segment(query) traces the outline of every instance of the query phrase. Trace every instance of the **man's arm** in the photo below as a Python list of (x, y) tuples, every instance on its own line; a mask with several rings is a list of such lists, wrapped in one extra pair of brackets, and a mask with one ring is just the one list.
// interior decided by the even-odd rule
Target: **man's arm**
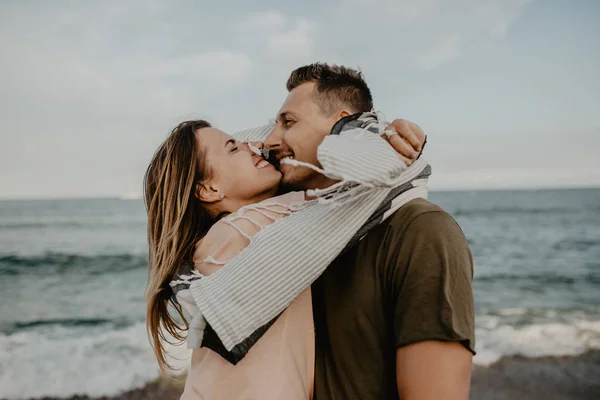
[(452, 217), (431, 203), (424, 202), (404, 223), (394, 225), (395, 221), (391, 220), (389, 233), (385, 245), (390, 246), (389, 261), (392, 266), (388, 281), (388, 290), (394, 302), (394, 329), (396, 344), (396, 371), (398, 392), (403, 400), (444, 399), (468, 400), (472, 360), (474, 349), (474, 305), (471, 284), (473, 273), (472, 257), (463, 233)]
[(402, 400), (436, 400), (440, 399), (457, 400), (468, 400), (469, 394), (472, 360), (472, 353), (456, 342), (424, 341), (398, 348), (396, 355), (397, 381), (399, 395)]

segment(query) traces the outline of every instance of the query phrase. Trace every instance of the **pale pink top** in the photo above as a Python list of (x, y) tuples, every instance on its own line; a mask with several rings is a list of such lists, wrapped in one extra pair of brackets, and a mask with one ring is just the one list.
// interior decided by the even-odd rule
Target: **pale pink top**
[[(181, 400), (259, 399), (264, 400), (304, 400), (312, 398), (314, 375), (314, 328), (313, 324), (311, 295), (309, 287), (298, 297), (291, 304), (237, 365), (233, 365), (211, 350), (205, 347), (194, 349), (192, 355), (191, 366)], [(301, 191), (287, 194), (266, 200), (227, 217), (215, 224), (204, 238), (198, 243), (194, 257), (195, 269), (205, 275), (211, 274), (236, 255), (248, 245), (251, 237), (267, 225), (291, 212), (287, 206), (304, 200), (304, 195)]]

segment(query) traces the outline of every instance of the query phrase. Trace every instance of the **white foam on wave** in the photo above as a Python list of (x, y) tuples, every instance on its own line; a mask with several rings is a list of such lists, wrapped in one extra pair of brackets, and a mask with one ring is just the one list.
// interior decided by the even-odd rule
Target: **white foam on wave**
[[(87, 330), (56, 327), (51, 330), (40, 331), (26, 331), (9, 335), (0, 335), (0, 398), (15, 399), (50, 396), (55, 397), (66, 397), (78, 394), (85, 394), (93, 397), (115, 395), (124, 391), (143, 386), (160, 375), (157, 363), (148, 341), (144, 324), (140, 323), (121, 330), (91, 332)], [(189, 363), (190, 352), (184, 346), (176, 347), (171, 346), (168, 351), (180, 360), (171, 361), (175, 367), (186, 369)]]
[[(0, 334), (0, 398), (19, 399), (49, 396), (54, 397), (66, 397), (79, 394), (95, 397), (116, 395), (122, 392), (143, 386), (160, 375), (156, 360), (148, 342), (144, 324), (140, 323), (123, 329), (106, 331), (105, 327), (85, 328), (55, 326), (28, 330), (8, 335)], [(484, 312), (477, 315), (477, 355), (474, 360), (475, 364), (485, 366), (493, 363), (504, 356), (520, 355), (529, 357), (573, 355), (600, 348), (600, 311), (588, 313), (577, 312), (565, 314), (559, 311), (547, 310), (542, 313), (524, 309), (505, 309), (490, 313)], [(178, 359), (171, 363), (184, 371), (189, 365), (190, 351), (183, 346), (177, 347), (169, 346), (169, 352)]]
[[(504, 317), (513, 317), (522, 315), (527, 310), (511, 309), (499, 312), (500, 316), (491, 316), (485, 315), (477, 317), (476, 340), (476, 348), (477, 354), (474, 358), (474, 364), (485, 366), (492, 364), (504, 356), (513, 356), (518, 355), (526, 357), (561, 356), (581, 354), (592, 349), (600, 349), (600, 319), (591, 319), (583, 317), (580, 312), (572, 315), (561, 315), (561, 321), (543, 320), (536, 321), (530, 324), (512, 324)], [(549, 311), (547, 315), (556, 318), (559, 312)]]

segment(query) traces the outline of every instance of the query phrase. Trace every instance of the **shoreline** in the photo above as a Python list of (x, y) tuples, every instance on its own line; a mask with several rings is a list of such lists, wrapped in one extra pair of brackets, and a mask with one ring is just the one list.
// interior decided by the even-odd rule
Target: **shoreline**
[(560, 356), (547, 356), (536, 358), (529, 358), (521, 356), (514, 356), (504, 357), (488, 367), (474, 366), (471, 385), (470, 399), (501, 400), (517, 399), (522, 400), (586, 400), (600, 399), (600, 350), (590, 350), (580, 355)]
[[(530, 358), (519, 356), (504, 357), (490, 366), (473, 366), (470, 400), (511, 400), (515, 399), (524, 400), (534, 399), (555, 400), (583, 400), (600, 399), (600, 350), (592, 350), (582, 354), (571, 356), (550, 356), (535, 358)], [(140, 388), (131, 390), (113, 397), (98, 397), (94, 398), (78, 395), (65, 398), (46, 397), (27, 400), (140, 400), (144, 399), (167, 400), (178, 400), (183, 389), (184, 380), (182, 376), (174, 379), (160, 378)]]
[[(179, 400), (184, 387), (185, 379), (185, 374), (172, 379), (163, 377), (148, 383), (140, 388), (132, 389), (115, 396), (90, 397), (86, 395), (75, 395), (68, 397), (52, 397), (30, 398), (26, 400), (147, 400)], [(9, 399), (0, 399), (1, 400), (11, 400)]]

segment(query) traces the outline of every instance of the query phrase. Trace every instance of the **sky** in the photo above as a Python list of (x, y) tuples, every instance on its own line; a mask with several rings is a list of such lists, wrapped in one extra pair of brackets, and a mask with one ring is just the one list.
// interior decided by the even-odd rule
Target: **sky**
[(362, 69), (373, 92), (376, 107), (390, 118), (406, 118), (419, 124), (429, 136), (425, 155), (433, 168), (431, 190), (567, 187), (600, 187), (600, 0), (442, 0), (220, 1), (4, 0), (0, 2), (0, 198), (45, 198), (134, 196), (142, 191), (142, 176), (156, 148), (180, 120), (204, 117), (226, 133), (261, 125), (273, 118), (286, 96), (285, 82), (292, 69), (318, 60)]

